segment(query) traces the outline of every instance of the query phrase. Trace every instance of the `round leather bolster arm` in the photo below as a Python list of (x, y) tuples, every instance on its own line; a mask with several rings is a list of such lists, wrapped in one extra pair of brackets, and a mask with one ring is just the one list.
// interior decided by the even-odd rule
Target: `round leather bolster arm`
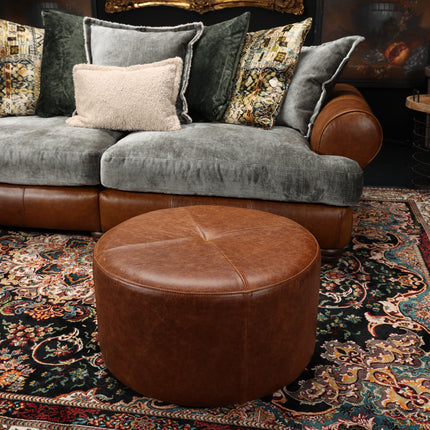
[(372, 112), (369, 106), (359, 91), (351, 85), (345, 84), (337, 84), (334, 89), (330, 98), (317, 117), (314, 124), (310, 139), (311, 148), (319, 154), (344, 156), (354, 160), (363, 168), (373, 160), (381, 148), (383, 136), (381, 125)]

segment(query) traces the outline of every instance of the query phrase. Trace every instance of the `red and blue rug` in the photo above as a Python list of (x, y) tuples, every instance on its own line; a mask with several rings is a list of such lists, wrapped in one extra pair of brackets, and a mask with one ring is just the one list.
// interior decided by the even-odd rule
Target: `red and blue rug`
[(427, 224), (430, 219), (430, 192), (382, 189), (366, 189), (361, 202), (355, 209), (352, 241), (337, 264), (323, 264), (316, 348), (311, 362), (295, 382), (265, 398), (229, 407), (202, 409), (185, 408), (140, 396), (117, 381), (105, 367), (97, 342), (97, 326), (91, 266), (91, 257), (94, 243), (91, 237), (82, 235), (0, 229), (0, 425), (4, 428), (22, 427), (54, 430), (91, 428), (124, 429), (266, 429), (353, 430), (430, 429), (430, 231)]

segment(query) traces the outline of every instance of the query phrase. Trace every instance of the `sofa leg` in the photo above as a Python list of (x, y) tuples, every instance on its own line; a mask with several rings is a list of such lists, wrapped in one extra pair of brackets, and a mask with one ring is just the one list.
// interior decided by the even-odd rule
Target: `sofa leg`
[(100, 239), (103, 234), (103, 232), (91, 232), (91, 235), (95, 242), (96, 242)]
[(321, 249), (321, 258), (323, 263), (334, 263), (339, 259), (343, 252), (343, 251), (342, 247), (338, 249)]

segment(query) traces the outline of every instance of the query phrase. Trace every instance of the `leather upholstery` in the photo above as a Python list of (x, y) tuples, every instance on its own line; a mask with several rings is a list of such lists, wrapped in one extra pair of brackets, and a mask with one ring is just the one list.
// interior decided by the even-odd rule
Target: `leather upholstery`
[(192, 406), (215, 406), (242, 402), (268, 395), (294, 380), (303, 370), (313, 354), (315, 340), (320, 270), (320, 253), (318, 243), (310, 233), (293, 221), (261, 211), (215, 206), (194, 206), (151, 212), (131, 219), (105, 233), (96, 245), (94, 252), (94, 273), (100, 345), (106, 365), (117, 378), (137, 392), (168, 402)]
[(357, 89), (347, 84), (337, 84), (333, 92), (331, 99), (323, 108), (315, 121), (310, 141), (312, 149), (319, 154), (344, 156), (356, 160), (362, 168), (371, 162), (378, 153), (382, 144), (383, 135), (380, 123), (373, 115), (369, 106)]
[(99, 192), (99, 187), (52, 187), (11, 185), (1, 184), (0, 189), (0, 201), (1, 205), (0, 216), (0, 225), (7, 225), (33, 228), (62, 229), (89, 231), (100, 231), (98, 196)]
[(322, 249), (343, 249), (349, 242), (352, 229), (352, 208), (313, 204), (288, 203), (257, 200), (237, 199), (211, 197), (170, 195), (166, 194), (135, 193), (108, 189), (102, 191), (100, 195), (100, 203), (101, 225), (102, 231), (106, 231), (123, 221), (137, 215), (159, 209), (196, 205), (219, 205), (257, 209), (288, 217), (302, 225), (314, 234)]

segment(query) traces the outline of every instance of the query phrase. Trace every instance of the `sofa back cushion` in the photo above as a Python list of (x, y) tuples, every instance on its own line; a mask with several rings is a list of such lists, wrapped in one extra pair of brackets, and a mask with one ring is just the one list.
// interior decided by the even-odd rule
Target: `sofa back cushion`
[(221, 119), (229, 101), (236, 70), (248, 28), (251, 13), (247, 12), (239, 16), (229, 20), (205, 27), (202, 36), (195, 46), (189, 84), (186, 95), (191, 115), (194, 119), (213, 121)]
[(296, 66), (302, 45), (311, 26), (312, 19), (308, 18), (302, 22), (247, 34), (235, 78), (232, 96), (223, 118), (224, 122), (235, 124), (245, 124), (268, 129), (272, 127), (278, 114)]
[(54, 10), (47, 10), (42, 12), (45, 29), (44, 43), (41, 70), (41, 82), (40, 95), (36, 107), (36, 114), (43, 117), (62, 115), (68, 116), (72, 114), (75, 109), (73, 74), (73, 65), (86, 62), (83, 33), (83, 17)]
[(180, 88), (176, 107), (179, 118), (184, 123), (191, 122), (191, 118), (188, 114), (188, 107), (185, 94), (188, 84), (194, 45), (201, 36), (203, 29), (203, 24), (198, 22), (170, 27), (157, 27), (133, 26), (101, 20), (95, 18), (85, 17), (84, 22), (85, 48), (88, 62), (92, 64), (112, 66), (129, 66), (156, 62), (175, 57), (181, 58), (183, 62), (183, 68)]
[(313, 124), (317, 116), (353, 52), (358, 44), (365, 39), (361, 36), (348, 36), (319, 45), (302, 48), (297, 66), (277, 120), (277, 124), (291, 127), (301, 132), (306, 138), (310, 137)]

